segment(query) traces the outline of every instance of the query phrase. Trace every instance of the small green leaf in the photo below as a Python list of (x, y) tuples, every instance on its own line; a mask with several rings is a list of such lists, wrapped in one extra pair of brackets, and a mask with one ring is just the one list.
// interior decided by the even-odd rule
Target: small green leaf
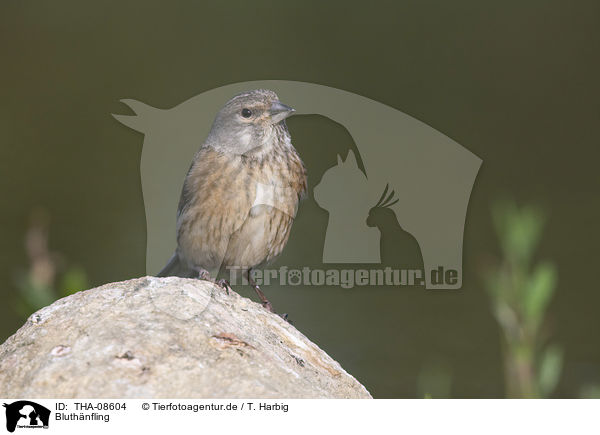
[(544, 224), (544, 215), (538, 208), (531, 206), (526, 206), (518, 208), (514, 202), (505, 201), (495, 203), (492, 207), (492, 216), (494, 225), (504, 256), (512, 262), (527, 266), (535, 248), (539, 242)]
[(524, 313), (527, 321), (537, 328), (545, 312), (549, 302), (556, 288), (557, 275), (556, 268), (549, 263), (541, 263), (535, 269), (525, 284), (523, 297)]

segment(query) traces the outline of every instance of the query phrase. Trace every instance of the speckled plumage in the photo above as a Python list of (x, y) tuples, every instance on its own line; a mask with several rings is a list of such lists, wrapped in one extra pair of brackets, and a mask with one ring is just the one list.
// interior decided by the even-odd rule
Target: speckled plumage
[[(218, 114), (208, 137), (196, 154), (184, 182), (177, 214), (177, 249), (172, 259), (159, 275), (196, 276), (202, 270), (212, 271), (234, 266), (248, 269), (267, 263), (279, 255), (287, 243), (299, 201), (306, 191), (306, 169), (292, 144), (284, 119), (294, 111), (281, 104), (274, 92), (265, 90), (257, 90), (238, 95), (230, 100)], [(241, 114), (245, 108), (253, 114), (248, 120)]]

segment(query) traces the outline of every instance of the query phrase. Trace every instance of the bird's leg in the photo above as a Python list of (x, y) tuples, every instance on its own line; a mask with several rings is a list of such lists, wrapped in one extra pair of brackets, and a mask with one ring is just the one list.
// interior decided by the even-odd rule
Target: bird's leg
[(251, 285), (257, 294), (261, 301), (263, 307), (270, 311), (270, 312), (275, 313), (271, 303), (268, 300), (265, 295), (261, 290), (257, 283), (254, 280), (251, 273), (252, 269), (248, 269), (247, 272), (247, 276), (249, 284)]
[(288, 313), (279, 314), (275, 312), (271, 304), (266, 297), (264, 293), (263, 293), (258, 285), (253, 279), (251, 275), (251, 268), (247, 272), (247, 276), (249, 284), (251, 285), (259, 297), (264, 308), (275, 314), (277, 314), (284, 320), (291, 323), (291, 322), (288, 318)]

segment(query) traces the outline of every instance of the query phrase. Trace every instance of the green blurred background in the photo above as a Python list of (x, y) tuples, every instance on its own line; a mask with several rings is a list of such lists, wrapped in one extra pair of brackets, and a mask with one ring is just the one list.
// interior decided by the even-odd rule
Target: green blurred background
[[(600, 3), (593, 1), (483, 2), (479, 1), (327, 2), (241, 2), (73, 1), (35, 2), (4, 0), (0, 6), (0, 187), (4, 200), (0, 217), (0, 341), (9, 337), (24, 321), (34, 288), (27, 276), (44, 275), (56, 298), (74, 289), (142, 276), (145, 268), (145, 220), (139, 169), (143, 137), (115, 121), (109, 113), (129, 113), (118, 100), (131, 97), (161, 108), (171, 107), (201, 92), (230, 83), (263, 79), (299, 80), (344, 89), (395, 107), (444, 133), (484, 160), (470, 200), (465, 230), (463, 289), (433, 292), (418, 289), (271, 288), (268, 295), (278, 310), (288, 312), (296, 327), (336, 359), (377, 397), (503, 397), (511, 393), (503, 368), (512, 348), (496, 313), (503, 302), (492, 289), (510, 261), (498, 238), (491, 212), (499, 198), (509, 198), (521, 206), (532, 204), (543, 210), (545, 225), (538, 247), (525, 262), (551, 261), (558, 284), (543, 315), (543, 330), (532, 343), (518, 344), (539, 352), (548, 342), (560, 348), (562, 368), (554, 368), (557, 385), (542, 397), (583, 397), (600, 384), (600, 348), (598, 344), (600, 292), (594, 278), (600, 258), (597, 248), (600, 217), (598, 162), (600, 155), (600, 57)], [(323, 171), (334, 164), (335, 154), (354, 146), (343, 128), (320, 117), (299, 117), (288, 122), (293, 139), (308, 166), (310, 186), (317, 184)], [(317, 263), (328, 215), (309, 198), (301, 207), (290, 244), (277, 264), (308, 265), (307, 256)], [(44, 263), (58, 270), (56, 280), (44, 274)], [(50, 247), (44, 253), (45, 233)]]

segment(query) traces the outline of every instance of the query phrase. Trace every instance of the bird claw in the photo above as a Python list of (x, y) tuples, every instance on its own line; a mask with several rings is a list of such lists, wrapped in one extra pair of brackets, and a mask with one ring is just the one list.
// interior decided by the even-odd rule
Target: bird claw
[(271, 304), (268, 300), (264, 300), (266, 301), (262, 301), (262, 303), (261, 303), (264, 308), (273, 313), (275, 313), (275, 312)]
[(212, 279), (210, 275), (210, 272), (205, 269), (198, 269), (198, 274), (197, 279), (208, 281), (213, 283), (221, 287), (227, 291), (225, 292), (229, 295), (230, 294), (230, 290), (234, 290), (231, 287), (230, 283), (225, 279)]
[(224, 288), (228, 296), (230, 294), (230, 290), (234, 290), (231, 287), (230, 283), (225, 279), (219, 279), (214, 283), (223, 288)]
[(201, 269), (198, 271), (198, 275), (197, 279), (208, 281), (212, 281), (210, 275), (210, 274), (207, 270), (203, 269)]

